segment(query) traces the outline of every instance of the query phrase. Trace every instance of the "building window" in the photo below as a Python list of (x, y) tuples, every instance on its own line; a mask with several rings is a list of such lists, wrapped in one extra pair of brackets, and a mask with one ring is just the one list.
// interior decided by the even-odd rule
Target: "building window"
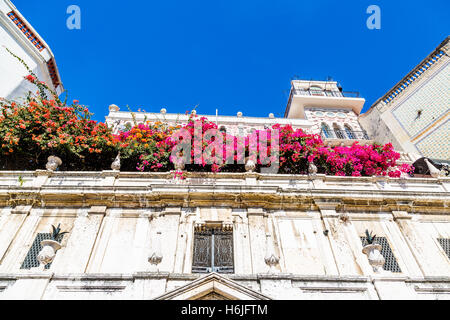
[[(46, 240), (52, 240), (52, 234), (50, 233), (38, 233), (27, 255), (24, 260), (20, 269), (29, 269), (37, 267), (39, 267), (40, 264), (38, 260), (37, 261), (37, 256), (42, 249), (41, 241)], [(64, 236), (65, 235), (60, 235), (56, 241), (61, 242)], [(51, 263), (50, 263), (45, 266), (45, 269), (49, 269), (51, 265)]]
[(345, 139), (345, 137), (342, 131), (338, 126), (337, 124), (333, 124), (333, 128), (336, 138), (341, 139)]
[(194, 247), (192, 273), (208, 273), (212, 272), (227, 273), (234, 273), (233, 237), (233, 231), (224, 231), (220, 229), (207, 229), (207, 230), (195, 232), (194, 237)]
[(324, 96), (325, 94), (322, 89), (322, 88), (315, 86), (311, 86), (309, 90), (311, 94), (311, 95), (316, 96)]
[[(396, 273), (400, 273), (402, 272), (393, 253), (389, 244), (386, 238), (384, 237), (375, 237), (375, 241), (374, 242), (381, 245), (382, 246), (381, 253), (385, 259), (385, 264), (383, 265), (383, 269), (387, 271), (390, 271)], [(363, 247), (368, 244), (367, 239), (367, 237), (363, 236), (365, 237), (360, 237), (362, 242)]]
[(332, 133), (331, 133), (330, 129), (327, 124), (323, 123), (321, 125), (322, 132), (325, 137), (326, 138), (330, 138), (332, 137)]
[(444, 251), (450, 260), (450, 238), (444, 239), (446, 238), (439, 238), (438, 241), (442, 247)]
[(346, 124), (344, 127), (345, 127), (345, 131), (347, 135), (348, 138), (351, 139), (356, 139), (355, 135), (353, 131), (350, 127), (350, 126)]

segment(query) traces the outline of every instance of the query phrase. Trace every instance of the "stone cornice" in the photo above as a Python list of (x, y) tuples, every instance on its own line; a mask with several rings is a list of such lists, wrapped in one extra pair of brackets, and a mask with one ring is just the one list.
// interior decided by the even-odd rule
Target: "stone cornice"
[[(163, 272), (139, 272), (123, 274), (99, 273), (85, 274), (87, 273), (73, 274), (64, 274), (49, 272), (21, 272), (19, 273), (8, 273), (0, 274), (0, 280), (7, 281), (13, 281), (21, 279), (48, 279), (54, 281), (70, 280), (73, 281), (133, 281), (137, 279), (164, 279), (180, 281), (192, 281), (200, 278), (205, 275), (199, 274), (186, 274)], [(259, 274), (235, 274), (225, 275), (226, 277), (236, 281), (274, 280), (284, 280), (314, 282), (336, 282), (365, 283), (375, 281), (396, 281), (412, 283), (417, 282), (433, 282), (437, 283), (450, 282), (450, 277), (444, 277), (440, 276), (434, 277), (414, 277), (393, 275), (365, 276), (342, 276), (320, 275), (308, 275), (287, 273), (273, 274), (261, 273)]]
[[(446, 214), (450, 212), (450, 192), (446, 191), (450, 183), (450, 178), (420, 178), (394, 179), (383, 177), (340, 177), (320, 175), (314, 178), (302, 175), (277, 175), (255, 174), (256, 182), (247, 183), (245, 173), (186, 173), (187, 179), (177, 182), (170, 177), (170, 173), (127, 173), (106, 171), (100, 172), (55, 172), (46, 176), (44, 170), (34, 172), (0, 172), (0, 206), (67, 207), (90, 207), (95, 206), (133, 208), (164, 207), (173, 206), (183, 207), (222, 206), (237, 208), (258, 208), (281, 210), (289, 209), (304, 210), (316, 210), (328, 208), (333, 210), (386, 211), (401, 211)], [(25, 182), (21, 186), (18, 182), (20, 175)]]

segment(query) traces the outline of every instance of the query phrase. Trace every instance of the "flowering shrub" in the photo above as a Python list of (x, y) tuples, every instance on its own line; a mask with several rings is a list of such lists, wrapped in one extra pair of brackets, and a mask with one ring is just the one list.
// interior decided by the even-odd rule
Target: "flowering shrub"
[(118, 141), (122, 160), (122, 170), (136, 170), (143, 171), (147, 169), (151, 171), (168, 171), (173, 169), (173, 165), (170, 161), (170, 154), (172, 149), (175, 145), (175, 141), (171, 138), (174, 132), (178, 127), (169, 126), (161, 122), (140, 124), (133, 126), (130, 131), (125, 132), (121, 132), (114, 138)]
[[(36, 94), (29, 94), (23, 104), (0, 99), (0, 169), (17, 170), (43, 169), (49, 156), (54, 155), (60, 157), (62, 161), (61, 170), (97, 170), (110, 169), (111, 163), (119, 151), (121, 156), (122, 171), (169, 171), (175, 168), (172, 152), (179, 142), (187, 137), (192, 140), (182, 142), (191, 144), (190, 155), (182, 155), (195, 160), (184, 167), (188, 171), (222, 171), (241, 172), (245, 171), (244, 165), (254, 152), (259, 155), (254, 164), (257, 171), (279, 159), (278, 173), (295, 174), (306, 174), (310, 164), (314, 164), (320, 173), (343, 176), (369, 176), (378, 175), (394, 177), (400, 177), (402, 173), (412, 172), (413, 168), (407, 164), (397, 165), (400, 154), (394, 151), (392, 144), (360, 146), (357, 142), (348, 147), (326, 147), (319, 135), (306, 133), (300, 129), (294, 130), (290, 125), (282, 126), (278, 124), (267, 130), (257, 131), (246, 137), (235, 137), (226, 133), (218, 134), (217, 125), (206, 118), (191, 115), (188, 122), (184, 125), (170, 126), (162, 122), (137, 124), (128, 131), (113, 135), (111, 129), (103, 123), (91, 120), (89, 111), (76, 100), (70, 105), (60, 100), (56, 93), (52, 92), (45, 83), (38, 81), (35, 75), (28, 69), (31, 73), (25, 78), (38, 88)], [(279, 132), (279, 145), (272, 147), (272, 136)], [(184, 174), (177, 167), (173, 177), (184, 179)], [(216, 133), (208, 137), (212, 128)], [(177, 136), (182, 130), (186, 135)], [(223, 138), (222, 146), (217, 140)], [(28, 68), (22, 60), (13, 54), (17, 58)], [(218, 149), (209, 147), (220, 145)], [(259, 144), (255, 137), (259, 137)]]
[(300, 128), (294, 131), (290, 125), (282, 127), (275, 125), (274, 128), (280, 128), (280, 173), (295, 173), (306, 174), (309, 163), (314, 163), (317, 167), (319, 173), (323, 173), (328, 175), (349, 176), (359, 176), (388, 175), (391, 177), (400, 177), (402, 173), (409, 173), (413, 171), (413, 167), (407, 164), (398, 165), (396, 161), (400, 158), (400, 154), (394, 151), (392, 144), (387, 144), (383, 146), (375, 144), (360, 146), (357, 141), (351, 146), (346, 146), (326, 147), (323, 142), (320, 135), (306, 134)]
[[(378, 175), (394, 177), (399, 177), (403, 173), (412, 172), (412, 167), (406, 164), (398, 165), (396, 161), (400, 158), (400, 154), (394, 151), (391, 143), (383, 146), (377, 144), (361, 146), (357, 142), (348, 147), (327, 147), (322, 140), (321, 136), (316, 134), (308, 134), (300, 129), (294, 130), (290, 125), (282, 126), (278, 124), (267, 130), (254, 132), (260, 137), (265, 137), (263, 144), (267, 143), (267, 155), (271, 155), (271, 135), (274, 129), (278, 130), (280, 134), (279, 151), (279, 173), (294, 174), (307, 174), (309, 163), (314, 163), (321, 174), (345, 176), (369, 176)], [(213, 142), (215, 138), (208, 138), (201, 140), (199, 150), (194, 147), (196, 137), (201, 137), (210, 129), (217, 129), (217, 125), (204, 117), (191, 116), (187, 124), (176, 127), (162, 127), (161, 123), (134, 126), (129, 132), (122, 132), (118, 135), (122, 148), (132, 147), (132, 153), (139, 158), (137, 169), (142, 171), (146, 170), (155, 171), (165, 171), (173, 169), (171, 151), (177, 143), (173, 137), (173, 133), (180, 129), (186, 129), (192, 138), (191, 159), (199, 158), (201, 162), (186, 165), (186, 171), (225, 171), (240, 172), (245, 171), (243, 164), (237, 164), (239, 160), (243, 163), (242, 156), (248, 158), (250, 140), (248, 136), (241, 140), (226, 133), (223, 134), (224, 143), (221, 155), (224, 163), (220, 164), (208, 164), (205, 158), (201, 156), (209, 145)], [(232, 164), (226, 164), (226, 140), (232, 141), (233, 152)], [(257, 171), (264, 166), (259, 156), (256, 163)], [(195, 132), (195, 121), (199, 121), (200, 132)], [(243, 153), (235, 152), (239, 147), (243, 149)], [(258, 144), (257, 155), (261, 151)], [(212, 160), (218, 155), (212, 154)], [(271, 156), (270, 161), (276, 160)]]
[[(48, 156), (55, 155), (63, 160), (62, 170), (97, 170), (106, 169), (114, 158), (116, 152), (116, 148), (113, 136), (111, 132), (104, 123), (99, 123), (90, 119), (90, 114), (87, 108), (80, 105), (76, 100), (70, 105), (60, 100), (57, 95), (48, 88), (43, 82), (39, 82), (34, 75), (30, 75), (25, 78), (39, 89), (35, 94), (29, 94), (23, 104), (4, 100), (0, 101), (0, 169), (16, 169), (25, 170), (45, 168)], [(47, 93), (52, 97), (48, 98)]]

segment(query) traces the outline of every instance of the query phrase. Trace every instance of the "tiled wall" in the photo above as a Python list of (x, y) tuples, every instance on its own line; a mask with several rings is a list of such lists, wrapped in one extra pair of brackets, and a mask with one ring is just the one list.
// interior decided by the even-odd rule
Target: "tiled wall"
[(447, 121), (437, 128), (424, 138), (417, 143), (416, 146), (422, 154), (424, 156), (432, 158), (445, 160), (450, 159), (450, 123), (447, 119)]
[[(450, 92), (449, 88), (450, 78), (450, 61), (421, 86), (410, 94), (393, 110), (393, 114), (407, 133), (412, 138), (419, 134), (434, 122), (448, 112), (450, 105)], [(418, 115), (418, 110), (422, 110), (421, 116)]]

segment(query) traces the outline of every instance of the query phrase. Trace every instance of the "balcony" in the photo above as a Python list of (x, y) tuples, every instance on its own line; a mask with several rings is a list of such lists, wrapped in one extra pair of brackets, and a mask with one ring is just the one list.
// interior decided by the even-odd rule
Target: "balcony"
[(357, 141), (363, 145), (368, 144), (372, 144), (374, 141), (370, 139), (366, 132), (366, 131), (341, 130), (339, 129), (329, 130), (325, 130), (321, 129), (321, 135), (326, 145), (334, 146), (337, 145), (350, 145)]
[(309, 88), (306, 89), (291, 87), (291, 89), (287, 107), (285, 113), (286, 118), (294, 119), (296, 118), (305, 119), (304, 107), (311, 107), (326, 108), (337, 109), (351, 109), (357, 115), (359, 115), (364, 105), (365, 101), (358, 92), (349, 92), (337, 90), (317, 90)]
[(336, 97), (357, 98), (361, 97), (360, 96), (359, 92), (351, 92), (335, 90), (328, 90), (324, 91), (320, 90), (302, 89), (292, 88), (292, 92), (294, 95), (309, 96), (319, 96)]

